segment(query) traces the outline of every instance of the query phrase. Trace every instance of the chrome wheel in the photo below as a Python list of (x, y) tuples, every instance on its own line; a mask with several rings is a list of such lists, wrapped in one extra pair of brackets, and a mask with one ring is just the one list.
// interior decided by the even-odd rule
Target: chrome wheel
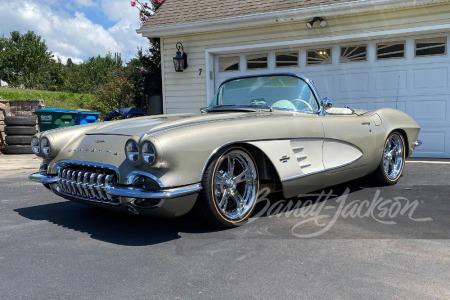
[(213, 173), (212, 182), (214, 205), (221, 215), (232, 221), (240, 220), (246, 218), (253, 208), (256, 202), (258, 186), (258, 176), (255, 164), (251, 157), (246, 151), (235, 149), (222, 155), (217, 162)]
[(392, 133), (386, 141), (383, 158), (383, 162), (384, 170), (385, 174), (389, 180), (393, 181), (397, 180), (403, 170), (404, 160), (404, 145), (403, 138), (397, 133)]

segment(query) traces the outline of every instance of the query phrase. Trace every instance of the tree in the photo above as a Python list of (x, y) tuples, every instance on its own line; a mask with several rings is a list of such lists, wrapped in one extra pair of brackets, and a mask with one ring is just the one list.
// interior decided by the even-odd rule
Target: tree
[[(145, 51), (142, 50), (142, 48), (138, 48), (137, 56), (142, 63), (145, 69), (150, 72), (161, 73), (161, 67), (160, 44), (160, 38), (153, 38), (149, 39), (150, 45), (149, 49)], [(131, 6), (136, 7), (139, 11), (139, 17), (141, 24), (141, 26), (150, 20), (155, 11), (164, 3), (164, 0), (151, 0), (151, 7), (146, 3), (142, 3), (138, 0), (134, 1), (131, 1)]]
[(59, 91), (63, 90), (68, 77), (69, 68), (61, 63), (61, 57), (57, 57), (57, 61), (51, 59), (47, 67), (45, 74), (41, 81), (38, 83), (37, 88), (52, 91)]
[(40, 36), (36, 35), (32, 30), (23, 35), (17, 31), (13, 31), (10, 38), (0, 37), (0, 79), (15, 87), (23, 86), (26, 88), (33, 88), (37, 87), (38, 83), (44, 79), (49, 65), (52, 60), (52, 53), (48, 51), (45, 41), (42, 41)]
[(123, 62), (119, 53), (115, 53), (114, 57), (110, 52), (104, 57), (99, 56), (95, 57), (91, 57), (84, 62), (78, 65), (71, 63), (67, 63), (70, 72), (69, 77), (66, 83), (66, 89), (72, 92), (76, 92), (89, 93), (94, 91), (98, 87), (108, 82), (108, 74), (113, 71), (123, 69)]

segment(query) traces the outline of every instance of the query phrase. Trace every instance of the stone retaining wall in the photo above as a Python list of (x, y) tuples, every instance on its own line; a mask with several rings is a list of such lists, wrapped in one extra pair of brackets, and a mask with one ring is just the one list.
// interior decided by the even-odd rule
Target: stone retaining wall
[[(36, 100), (32, 99), (26, 100), (5, 100), (0, 98), (0, 107), (6, 110), (7, 116), (33, 116), (33, 113), (35, 110), (45, 108), (44, 100), (40, 99)], [(0, 112), (0, 134), (2, 134), (3, 138), (5, 137), (4, 132), (4, 128), (3, 113)]]

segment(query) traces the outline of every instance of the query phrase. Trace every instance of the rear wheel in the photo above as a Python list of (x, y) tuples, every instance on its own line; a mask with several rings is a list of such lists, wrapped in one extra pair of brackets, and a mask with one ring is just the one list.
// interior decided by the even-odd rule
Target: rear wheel
[(397, 183), (402, 174), (404, 168), (405, 160), (405, 144), (403, 136), (398, 132), (395, 131), (390, 134), (386, 140), (383, 152), (383, 156), (379, 166), (375, 173), (376, 176), (379, 182), (384, 185), (392, 185)]
[(214, 224), (223, 227), (233, 227), (241, 225), (247, 221), (255, 206), (257, 199), (259, 184), (258, 172), (256, 164), (251, 154), (246, 149), (239, 147), (230, 147), (217, 156), (209, 165), (206, 170), (202, 182), (203, 189), (200, 194), (199, 204), (204, 216)]

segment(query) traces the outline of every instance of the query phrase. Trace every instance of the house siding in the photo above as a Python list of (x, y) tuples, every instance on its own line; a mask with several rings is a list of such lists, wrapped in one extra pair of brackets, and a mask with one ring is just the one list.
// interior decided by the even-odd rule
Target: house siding
[[(442, 4), (394, 11), (380, 12), (349, 17), (327, 18), (328, 26), (324, 28), (306, 29), (305, 22), (313, 16), (305, 17), (305, 21), (278, 23), (268, 26), (246, 29), (189, 35), (163, 37), (161, 41), (163, 64), (163, 79), (164, 113), (198, 112), (199, 108), (206, 106), (208, 97), (206, 89), (207, 82), (214, 73), (206, 74), (206, 49), (250, 45), (316, 38), (320, 37), (333, 39), (333, 37), (360, 33), (368, 33), (387, 30), (437, 25), (447, 25), (450, 18), (450, 5)], [(174, 71), (172, 60), (176, 51), (175, 46), (177, 42), (181, 42), (188, 57), (188, 68), (181, 74)], [(299, 48), (287, 46), (286, 50)], [(248, 48), (245, 52), (252, 52)], [(201, 75), (199, 70), (202, 69)]]

